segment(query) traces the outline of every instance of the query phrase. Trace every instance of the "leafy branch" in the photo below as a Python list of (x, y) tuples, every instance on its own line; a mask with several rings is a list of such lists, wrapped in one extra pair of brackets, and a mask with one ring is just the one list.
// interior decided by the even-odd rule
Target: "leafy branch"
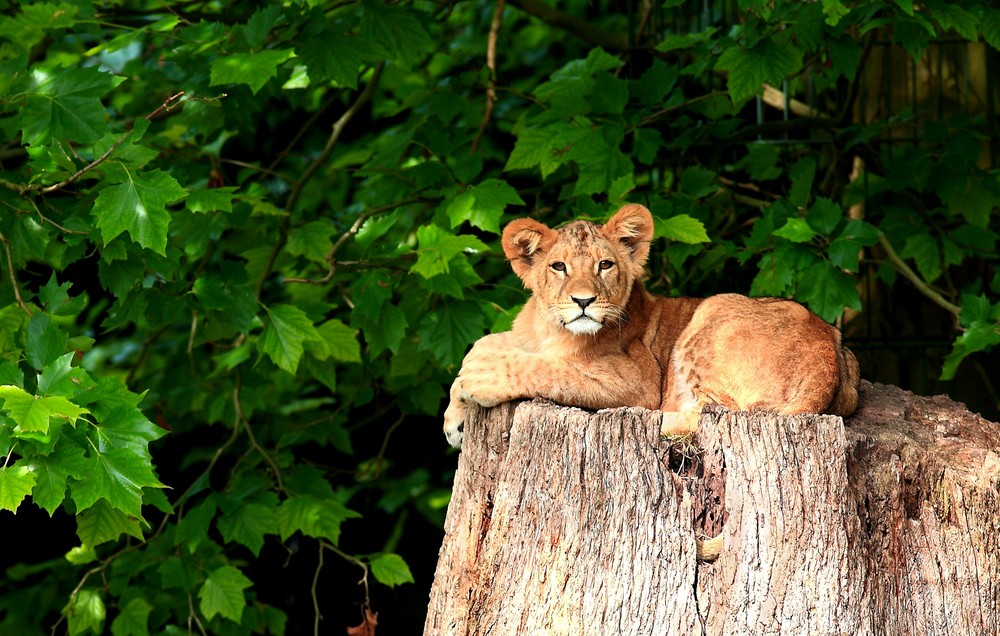
[[(134, 130), (130, 128), (120, 137), (101, 155), (64, 180), (47, 186), (37, 183), (16, 183), (0, 177), (0, 185), (23, 196), (35, 193), (50, 194), (66, 188), (103, 163), (123, 144), (132, 136)], [(172, 103), (185, 95), (185, 91), (181, 91), (168, 98), (158, 107), (143, 118), (150, 121), (159, 114), (170, 109)]]

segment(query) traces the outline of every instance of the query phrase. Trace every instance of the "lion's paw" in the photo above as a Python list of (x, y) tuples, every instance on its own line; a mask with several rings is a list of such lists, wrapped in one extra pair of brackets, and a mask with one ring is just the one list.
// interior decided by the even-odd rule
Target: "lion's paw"
[(454, 447), (461, 448), (464, 432), (464, 427), (466, 412), (464, 405), (459, 400), (452, 400), (446, 410), (444, 416), (444, 433), (449, 444)]

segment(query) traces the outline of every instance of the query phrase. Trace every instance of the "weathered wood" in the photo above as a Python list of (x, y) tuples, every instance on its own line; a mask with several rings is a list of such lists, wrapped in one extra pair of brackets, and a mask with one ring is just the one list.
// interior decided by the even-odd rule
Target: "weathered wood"
[[(1000, 634), (1000, 428), (944, 398), (921, 398), (895, 388), (864, 383), (862, 407), (845, 428), (839, 417), (705, 412), (699, 441), (705, 450), (694, 464), (658, 438), (659, 414), (641, 409), (618, 409), (591, 413), (535, 401), (484, 411), (467, 424), (424, 634), (895, 634)], [(723, 529), (724, 549), (717, 563), (696, 565), (693, 526), (711, 533)]]

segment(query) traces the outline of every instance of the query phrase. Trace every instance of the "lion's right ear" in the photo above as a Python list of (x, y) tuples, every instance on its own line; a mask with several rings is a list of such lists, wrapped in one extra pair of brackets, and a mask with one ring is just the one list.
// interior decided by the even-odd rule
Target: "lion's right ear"
[(512, 222), (505, 227), (502, 237), (502, 245), (504, 252), (514, 271), (521, 279), (525, 279), (536, 260), (557, 239), (557, 233), (543, 224), (529, 218), (522, 218)]

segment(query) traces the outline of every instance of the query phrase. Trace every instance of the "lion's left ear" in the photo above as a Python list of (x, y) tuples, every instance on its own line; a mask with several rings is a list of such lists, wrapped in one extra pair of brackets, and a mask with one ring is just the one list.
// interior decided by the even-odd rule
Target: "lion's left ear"
[(653, 236), (654, 230), (653, 218), (647, 208), (638, 204), (626, 204), (619, 209), (603, 227), (604, 231), (609, 238), (620, 243), (630, 250), (634, 262), (641, 266), (645, 264), (649, 254), (649, 243)]

